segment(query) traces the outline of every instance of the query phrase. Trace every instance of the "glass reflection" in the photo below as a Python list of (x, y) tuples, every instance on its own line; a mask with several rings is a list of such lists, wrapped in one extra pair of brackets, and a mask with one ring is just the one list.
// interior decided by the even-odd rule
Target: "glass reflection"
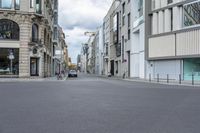
[(0, 0), (1, 6), (1, 8), (10, 9), (12, 8), (12, 0)]
[[(0, 48), (0, 75), (8, 75), (12, 74), (13, 75), (18, 75), (19, 73), (19, 49), (4, 48)], [(13, 57), (11, 58), (8, 57)]]
[(183, 17), (184, 21), (184, 26), (190, 26), (200, 24), (200, 2), (194, 2), (196, 3), (192, 3), (184, 6), (184, 19)]

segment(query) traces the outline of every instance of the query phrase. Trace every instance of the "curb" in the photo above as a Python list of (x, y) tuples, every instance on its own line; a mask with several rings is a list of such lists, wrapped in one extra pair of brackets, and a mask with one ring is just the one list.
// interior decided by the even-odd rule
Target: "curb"
[(152, 81), (150, 82), (146, 80), (140, 80), (128, 79), (124, 79), (115, 77), (111, 77), (101, 76), (97, 75), (97, 77), (104, 78), (104, 79), (119, 80), (123, 81), (136, 82), (143, 83), (156, 84), (165, 85), (178, 86), (193, 87), (200, 87), (200, 84), (193, 85), (189, 83), (186, 83), (182, 82), (182, 84), (176, 83), (169, 83), (159, 82), (159, 83), (155, 81)]

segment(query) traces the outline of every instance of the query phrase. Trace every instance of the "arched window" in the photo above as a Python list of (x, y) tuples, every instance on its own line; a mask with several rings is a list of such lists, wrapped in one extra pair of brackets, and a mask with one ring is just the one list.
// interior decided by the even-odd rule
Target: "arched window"
[(11, 20), (4, 19), (0, 19), (0, 40), (19, 40), (20, 31), (19, 27), (17, 23)]
[(37, 24), (33, 24), (32, 27), (32, 41), (34, 42), (38, 42), (39, 38), (38, 40), (39, 33), (38, 30), (38, 25)]

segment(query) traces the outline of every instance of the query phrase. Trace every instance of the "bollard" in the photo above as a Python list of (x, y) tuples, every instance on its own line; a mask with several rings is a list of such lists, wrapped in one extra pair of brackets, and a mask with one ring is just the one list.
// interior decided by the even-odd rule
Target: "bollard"
[(151, 74), (149, 74), (149, 82), (151, 82)]
[(179, 76), (179, 84), (181, 84), (181, 79), (182, 81), (181, 75), (180, 73)]
[(194, 74), (192, 74), (192, 85), (194, 85)]
[(167, 83), (169, 83), (169, 74), (167, 74)]
[(157, 81), (159, 84), (159, 74), (157, 74)]

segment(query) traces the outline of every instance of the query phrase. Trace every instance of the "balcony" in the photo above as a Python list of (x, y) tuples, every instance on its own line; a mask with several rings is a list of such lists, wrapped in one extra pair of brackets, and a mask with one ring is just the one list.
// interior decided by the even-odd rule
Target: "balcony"
[(35, 38), (30, 38), (30, 40), (29, 45), (34, 46), (36, 45), (40, 47), (43, 47), (42, 40), (43, 39)]

